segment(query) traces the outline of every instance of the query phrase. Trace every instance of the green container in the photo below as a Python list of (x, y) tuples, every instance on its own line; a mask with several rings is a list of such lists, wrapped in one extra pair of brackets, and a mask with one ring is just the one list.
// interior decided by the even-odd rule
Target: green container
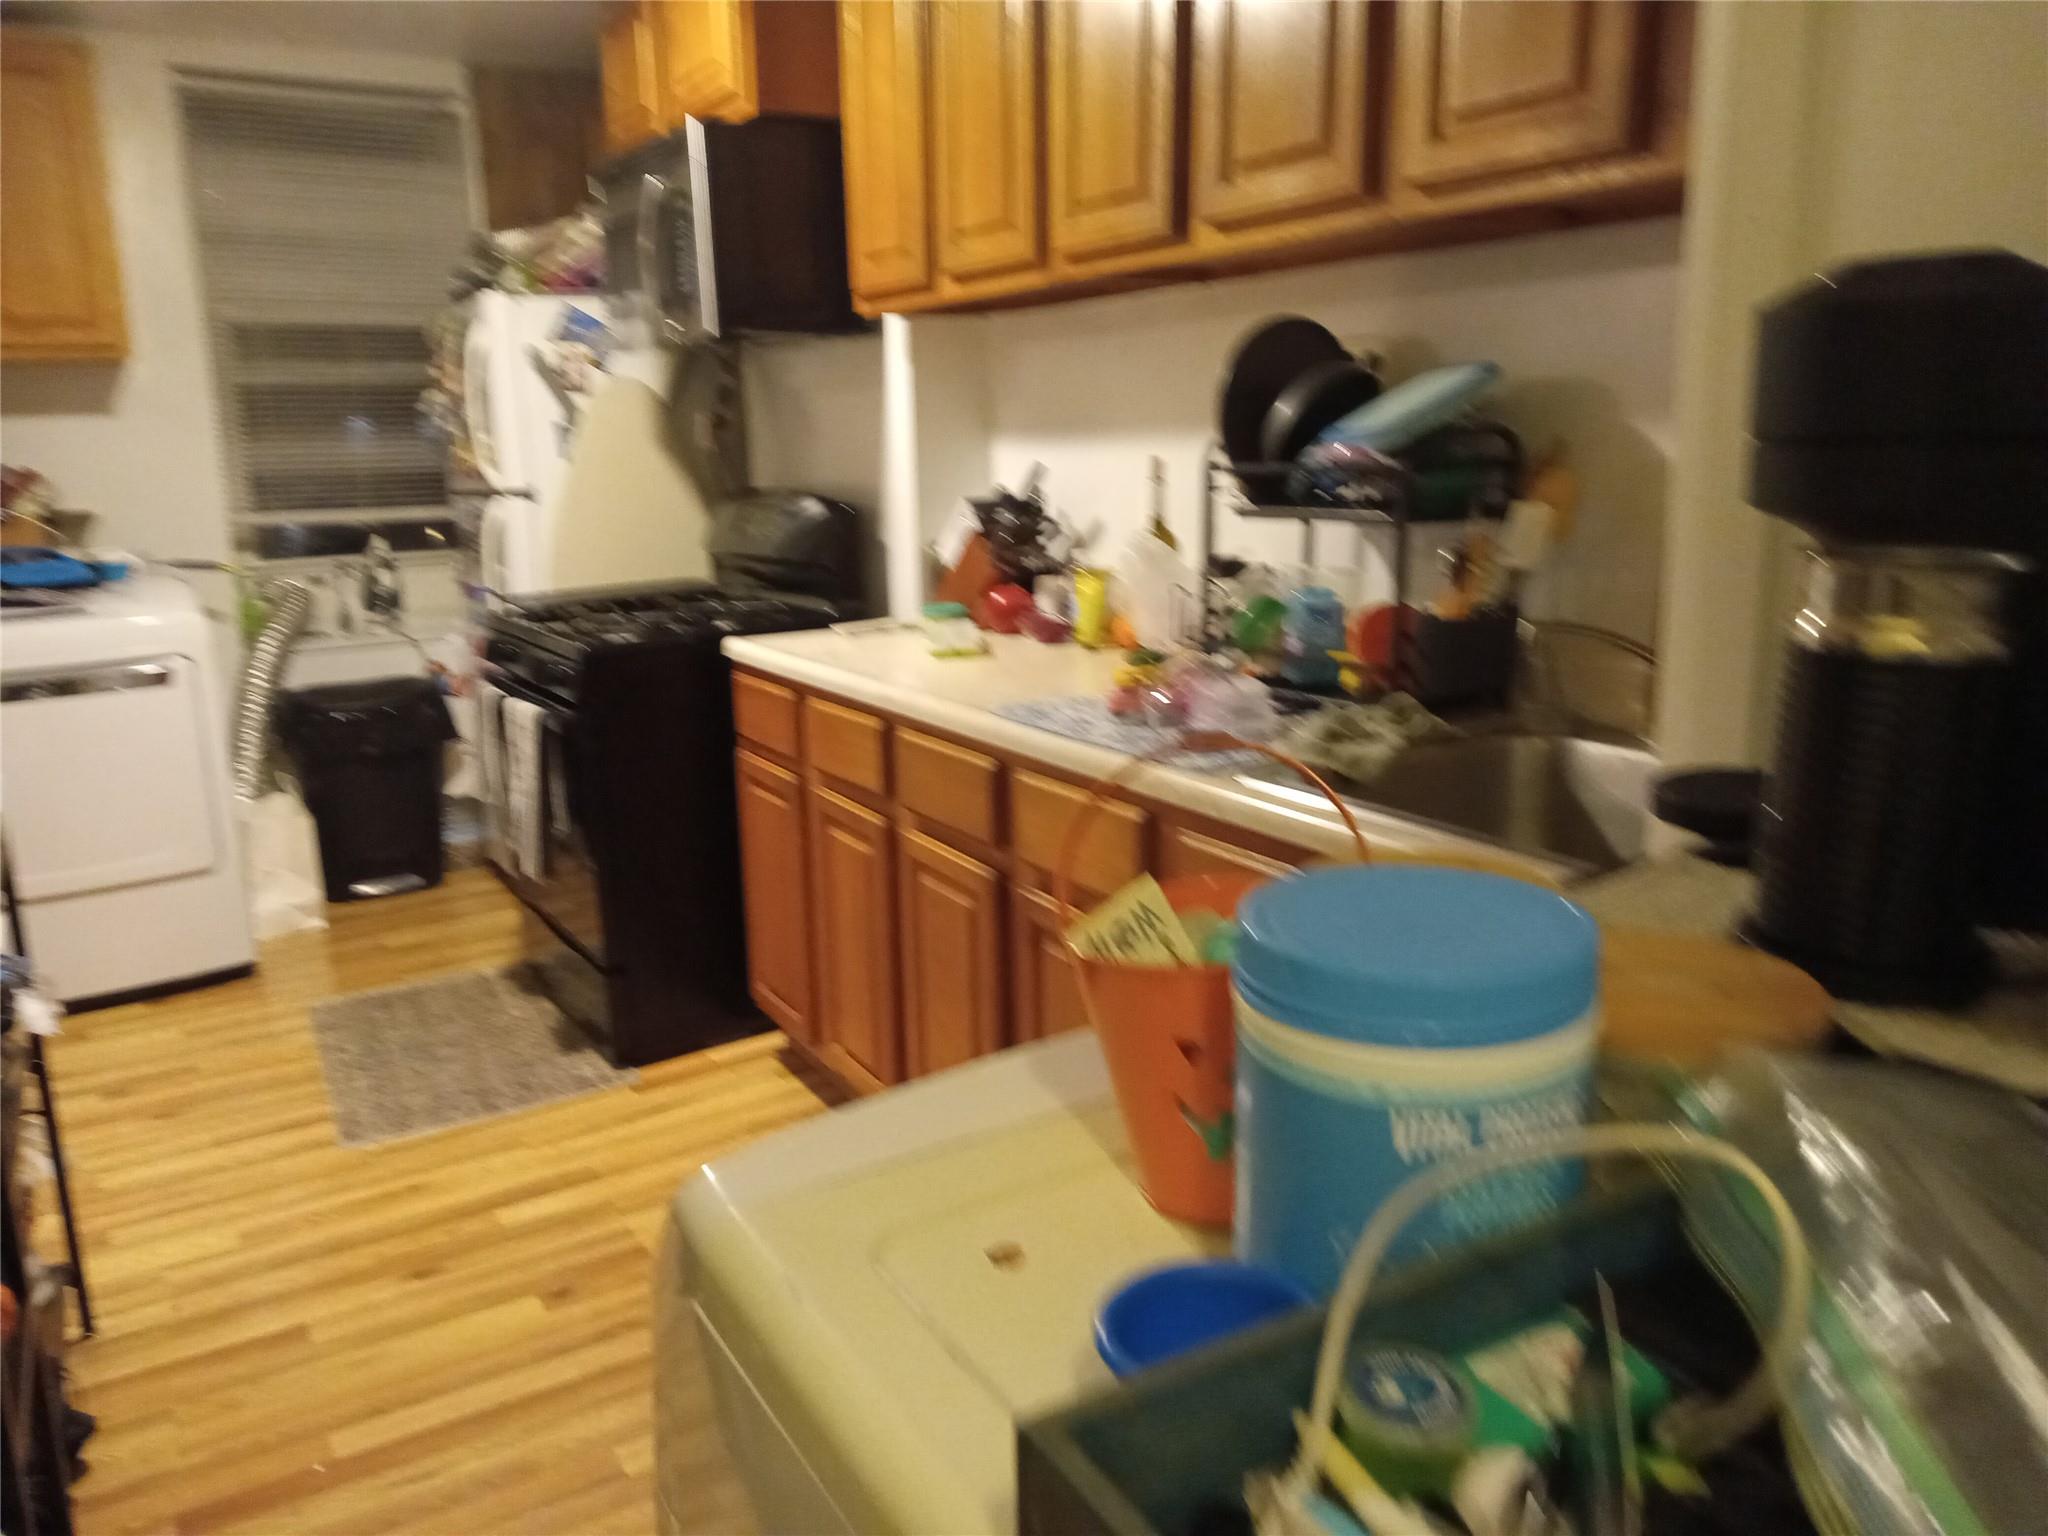
[[(1142, 1372), (1057, 1414), (1020, 1426), (1018, 1440), (1019, 1536), (1183, 1536), (1198, 1509), (1239, 1495), (1246, 1472), (1283, 1465), (1296, 1448), (1291, 1414), (1307, 1408), (1326, 1312), (1321, 1308), (1296, 1313)], [(1578, 1202), (1549, 1221), (1397, 1272), (1372, 1291), (1352, 1342), (1395, 1339), (1453, 1356), (1550, 1318), (1560, 1305), (1590, 1289), (1596, 1272), (1617, 1281), (1646, 1273), (1684, 1249), (1675, 1204), (1663, 1186), (1653, 1181)]]

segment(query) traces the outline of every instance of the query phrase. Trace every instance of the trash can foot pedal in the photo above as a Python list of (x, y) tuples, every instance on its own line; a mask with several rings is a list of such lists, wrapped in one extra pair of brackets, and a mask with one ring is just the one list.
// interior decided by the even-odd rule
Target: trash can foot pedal
[(428, 883), (425, 878), (416, 873), (403, 873), (393, 875), (351, 882), (348, 889), (352, 897), (371, 898), (398, 894), (425, 888)]

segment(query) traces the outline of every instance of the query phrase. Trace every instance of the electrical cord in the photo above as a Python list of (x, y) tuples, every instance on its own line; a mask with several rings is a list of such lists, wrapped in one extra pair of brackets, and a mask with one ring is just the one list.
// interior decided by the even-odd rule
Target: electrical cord
[(1345, 1356), (1361, 1307), (1393, 1241), (1410, 1220), (1449, 1190), (1510, 1168), (1565, 1159), (1626, 1156), (1703, 1161), (1735, 1173), (1757, 1190), (1777, 1229), (1780, 1250), (1779, 1313), (1756, 1370), (1731, 1396), (1719, 1401), (1681, 1399), (1663, 1410), (1651, 1428), (1657, 1443), (1682, 1459), (1702, 1462), (1743, 1437), (1770, 1417), (1806, 1334), (1811, 1268), (1807, 1247), (1796, 1218), (1781, 1191), (1752, 1159), (1728, 1142), (1673, 1126), (1625, 1124), (1574, 1128), (1503, 1147), (1489, 1148), (1428, 1168), (1399, 1187), (1368, 1221), (1351, 1253), (1330, 1304), (1319, 1352), (1305, 1435), (1283, 1482), (1289, 1494), (1304, 1497), (1314, 1488), (1329, 1440)]

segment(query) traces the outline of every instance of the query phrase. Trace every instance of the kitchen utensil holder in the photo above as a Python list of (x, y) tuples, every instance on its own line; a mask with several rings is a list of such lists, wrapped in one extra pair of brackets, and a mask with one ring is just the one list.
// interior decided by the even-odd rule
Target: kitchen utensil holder
[(1448, 619), (1422, 610), (1397, 632), (1394, 657), (1394, 684), (1428, 707), (1506, 705), (1511, 694), (1519, 650), (1518, 631), (1519, 611), (1512, 605), (1480, 611), (1462, 619)]

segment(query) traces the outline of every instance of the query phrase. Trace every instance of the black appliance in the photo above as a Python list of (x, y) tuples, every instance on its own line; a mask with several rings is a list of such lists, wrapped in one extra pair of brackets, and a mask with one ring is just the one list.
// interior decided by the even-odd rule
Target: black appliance
[(828, 119), (764, 115), (738, 125), (689, 119), (683, 130), (616, 158), (600, 171), (609, 291), (637, 299), (660, 324), (659, 340), (692, 341), (749, 331), (823, 333), (857, 330), (864, 325), (852, 308), (846, 261), (845, 211), (839, 123)]
[(492, 684), (545, 710), (542, 754), (546, 793), (544, 872), (537, 878), (500, 865), (499, 873), (527, 911), (528, 959), (542, 986), (621, 1065), (644, 1064), (767, 1027), (747, 997), (728, 666), (718, 648), (725, 636), (819, 628), (841, 616), (830, 603), (798, 596), (735, 596), (707, 585), (564, 592), (491, 614), (485, 656)]
[(833, 601), (848, 618), (863, 602), (862, 570), (864, 559), (859, 513), (849, 504), (800, 490), (752, 490), (718, 503), (712, 510), (708, 549), (718, 587), (735, 595), (795, 594)]
[(1775, 756), (1757, 824), (1758, 905), (1746, 929), (1755, 942), (1800, 964), (1838, 996), (1874, 1001), (1963, 1002), (1989, 974), (1980, 926), (2048, 930), (2048, 514), (2048, 269), (2007, 252), (1966, 252), (1865, 262), (1835, 271), (1770, 306), (1760, 319), (1750, 501), (1814, 536), (1802, 606), (1792, 621)]

